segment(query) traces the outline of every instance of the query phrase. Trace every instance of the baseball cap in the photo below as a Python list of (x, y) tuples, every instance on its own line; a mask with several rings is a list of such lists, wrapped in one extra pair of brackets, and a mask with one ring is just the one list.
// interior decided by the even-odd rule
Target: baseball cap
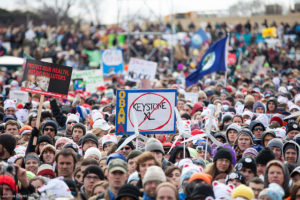
[(125, 173), (127, 173), (128, 172), (127, 165), (125, 161), (121, 159), (114, 159), (112, 160), (111, 160), (108, 166), (108, 172), (121, 171)]

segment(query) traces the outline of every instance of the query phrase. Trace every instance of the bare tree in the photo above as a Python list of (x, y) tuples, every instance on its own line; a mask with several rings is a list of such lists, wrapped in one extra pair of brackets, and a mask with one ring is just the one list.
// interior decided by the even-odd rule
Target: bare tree
[(97, 24), (101, 24), (101, 15), (100, 17), (101, 10), (101, 6), (103, 2), (103, 0), (80, 0), (79, 6), (84, 9), (85, 12), (90, 14), (91, 15), (91, 19), (93, 19)]
[(231, 13), (231, 15), (238, 16), (248, 16), (260, 14), (264, 13), (265, 5), (264, 1), (262, 0), (252, 0), (248, 1), (242, 0), (244, 1), (240, 0), (238, 2), (229, 7), (229, 13)]

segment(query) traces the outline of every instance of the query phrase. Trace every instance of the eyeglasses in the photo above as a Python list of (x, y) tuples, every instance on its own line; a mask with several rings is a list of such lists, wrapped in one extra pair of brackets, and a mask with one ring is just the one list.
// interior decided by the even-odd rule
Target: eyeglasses
[(263, 131), (263, 128), (255, 128), (252, 130), (257, 131)]
[(56, 130), (52, 128), (46, 128), (43, 130), (47, 131), (51, 130), (49, 131), (54, 132)]
[(119, 150), (125, 150), (123, 149), (127, 150), (130, 150), (130, 147), (124, 147)]
[(85, 178), (89, 180), (95, 180), (95, 181), (99, 180), (99, 177), (97, 176), (86, 176)]

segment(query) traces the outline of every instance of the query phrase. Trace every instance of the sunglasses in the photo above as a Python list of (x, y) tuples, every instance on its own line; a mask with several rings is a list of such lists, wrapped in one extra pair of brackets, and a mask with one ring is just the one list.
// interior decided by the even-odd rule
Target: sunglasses
[(54, 132), (56, 130), (52, 128), (46, 128), (43, 130), (47, 131), (51, 130), (49, 131)]
[(263, 128), (255, 128), (252, 130), (257, 131), (263, 131)]
[(127, 150), (130, 150), (130, 147), (124, 147), (119, 150), (125, 150), (123, 149)]
[(70, 121), (67, 123), (69, 125), (73, 123), (74, 124), (78, 122)]

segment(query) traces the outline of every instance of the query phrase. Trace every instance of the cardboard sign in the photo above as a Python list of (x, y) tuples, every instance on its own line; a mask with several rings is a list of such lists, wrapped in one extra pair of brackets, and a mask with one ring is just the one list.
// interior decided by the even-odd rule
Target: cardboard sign
[(118, 49), (113, 49), (109, 50), (102, 50), (101, 53), (101, 65), (103, 69), (103, 74), (104, 78), (109, 78), (113, 76), (114, 74), (123, 73), (123, 61), (122, 50)]
[(28, 102), (28, 92), (26, 92), (18, 90), (10, 90), (9, 95), (9, 99), (16, 100), (18, 105), (20, 103), (24, 105)]
[(157, 64), (157, 63), (140, 59), (135, 58), (131, 58), (129, 63), (129, 67), (127, 75), (127, 80), (135, 82), (140, 82), (140, 80), (145, 79), (147, 79), (151, 81), (152, 82), (154, 81), (156, 72)]
[(93, 93), (97, 91), (96, 87), (104, 84), (102, 71), (99, 69), (95, 70), (89, 70), (73, 71), (72, 75), (72, 79), (74, 80), (79, 79), (83, 79), (84, 83), (85, 83), (85, 87), (86, 91)]
[(21, 89), (23, 91), (40, 94), (41, 95), (51, 96), (61, 98), (67, 98), (72, 72), (72, 68), (66, 66), (43, 62), (40, 61), (27, 59), (26, 62), (24, 72)]
[(138, 129), (140, 133), (145, 134), (166, 134), (175, 133), (175, 120), (176, 120), (174, 108), (177, 103), (177, 90), (173, 89), (161, 89), (157, 90), (117, 90), (116, 121), (116, 135), (129, 134), (134, 134), (133, 113), (134, 113), (137, 119), (138, 123)]

